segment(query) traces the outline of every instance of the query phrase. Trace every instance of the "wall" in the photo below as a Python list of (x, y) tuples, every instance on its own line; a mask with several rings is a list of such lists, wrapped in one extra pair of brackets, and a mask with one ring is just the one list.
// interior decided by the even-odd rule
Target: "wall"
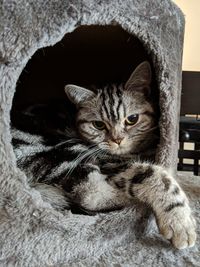
[(183, 62), (183, 70), (200, 71), (200, 0), (174, 0), (174, 1), (181, 9), (185, 15), (186, 22), (185, 35), (184, 47)]

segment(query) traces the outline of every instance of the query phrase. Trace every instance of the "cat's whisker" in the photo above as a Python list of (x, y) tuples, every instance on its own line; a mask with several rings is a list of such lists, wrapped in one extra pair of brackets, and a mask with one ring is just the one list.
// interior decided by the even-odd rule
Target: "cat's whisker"
[(98, 156), (101, 155), (102, 149), (101, 148), (97, 148), (97, 150), (92, 153), (91, 154), (86, 160), (85, 163), (86, 161), (86, 163), (90, 161), (93, 156), (93, 161), (95, 161)]
[(97, 159), (100, 155), (102, 159), (103, 153), (102, 149), (99, 149), (97, 152), (90, 156), (91, 157), (87, 160), (89, 161), (93, 155), (94, 158), (93, 159), (94, 162), (96, 162)]
[(98, 147), (97, 149), (97, 145), (91, 145), (94, 147), (90, 150), (84, 151), (80, 153), (79, 154), (73, 162), (72, 167), (68, 170), (67, 175), (71, 174), (73, 171), (78, 165), (79, 164), (87, 157), (90, 156), (97, 151)]
[(69, 143), (73, 143), (75, 144), (81, 141), (78, 139), (68, 139), (70, 140), (66, 140), (59, 143), (54, 146), (56, 147)]

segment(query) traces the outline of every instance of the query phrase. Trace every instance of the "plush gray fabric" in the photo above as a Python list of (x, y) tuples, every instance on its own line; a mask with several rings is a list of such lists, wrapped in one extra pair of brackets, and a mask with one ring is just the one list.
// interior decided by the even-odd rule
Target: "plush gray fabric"
[[(159, 83), (161, 116), (160, 121), (161, 136), (159, 148), (157, 152), (157, 162), (172, 168), (176, 167), (177, 147), (177, 119), (179, 114), (180, 96), (182, 47), (184, 27), (184, 20), (181, 12), (170, 0), (125, 0), (97, 0), (73, 0), (69, 1), (37, 0), (0, 0), (0, 193), (0, 266), (120, 266), (200, 266), (199, 241), (195, 248), (182, 251), (176, 251), (158, 234), (154, 220), (148, 221), (145, 208), (135, 207), (105, 214), (99, 214), (93, 217), (80, 215), (73, 215), (69, 210), (62, 214), (53, 209), (49, 204), (43, 201), (39, 193), (27, 184), (25, 175), (16, 168), (16, 162), (12, 148), (9, 122), (10, 122), (9, 114), (17, 81), (22, 70), (35, 51), (42, 47), (52, 45), (61, 40), (66, 33), (74, 30), (77, 26), (94, 24), (109, 25), (120, 25), (129, 32), (135, 35), (142, 41), (152, 57), (157, 73), (157, 78)], [(200, 219), (199, 211), (200, 205), (198, 199), (200, 192), (200, 187), (194, 178), (189, 179), (183, 175), (183, 181), (188, 189), (192, 199), (199, 225)], [(143, 233), (144, 224), (149, 225)]]

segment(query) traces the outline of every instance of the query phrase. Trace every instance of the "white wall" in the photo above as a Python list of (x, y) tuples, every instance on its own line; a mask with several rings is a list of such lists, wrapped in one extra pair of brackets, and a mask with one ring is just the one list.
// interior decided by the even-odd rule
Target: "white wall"
[(174, 0), (174, 1), (181, 9), (185, 15), (186, 22), (185, 35), (184, 45), (183, 62), (183, 70), (187, 70), (200, 71), (200, 0)]

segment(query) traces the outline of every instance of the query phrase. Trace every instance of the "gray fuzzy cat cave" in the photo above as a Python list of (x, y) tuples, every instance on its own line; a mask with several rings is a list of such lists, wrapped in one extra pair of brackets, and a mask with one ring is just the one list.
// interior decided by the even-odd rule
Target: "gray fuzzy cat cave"
[[(79, 1), (41, 1), (9, 0), (0, 2), (0, 189), (0, 266), (140, 266), (175, 266), (186, 266), (188, 261), (198, 263), (197, 251), (185, 251), (179, 254), (158, 234), (155, 225), (151, 225), (150, 230), (138, 238), (138, 223), (143, 215), (133, 207), (109, 213), (102, 213), (92, 216), (76, 215), (67, 210), (62, 213), (55, 210), (43, 199), (38, 191), (30, 187), (23, 172), (17, 168), (15, 156), (11, 144), (10, 121), (10, 113), (12, 106), (43, 102), (63, 97), (64, 84), (72, 83), (85, 85), (103, 81), (124, 81), (141, 61), (149, 60), (154, 70), (160, 113), (159, 121), (160, 131), (160, 139), (156, 154), (156, 162), (172, 169), (176, 169), (177, 157), (178, 118), (179, 114), (181, 77), (181, 67), (184, 27), (184, 20), (182, 12), (169, 0), (153, 0)], [(16, 94), (13, 102), (15, 90)]]

